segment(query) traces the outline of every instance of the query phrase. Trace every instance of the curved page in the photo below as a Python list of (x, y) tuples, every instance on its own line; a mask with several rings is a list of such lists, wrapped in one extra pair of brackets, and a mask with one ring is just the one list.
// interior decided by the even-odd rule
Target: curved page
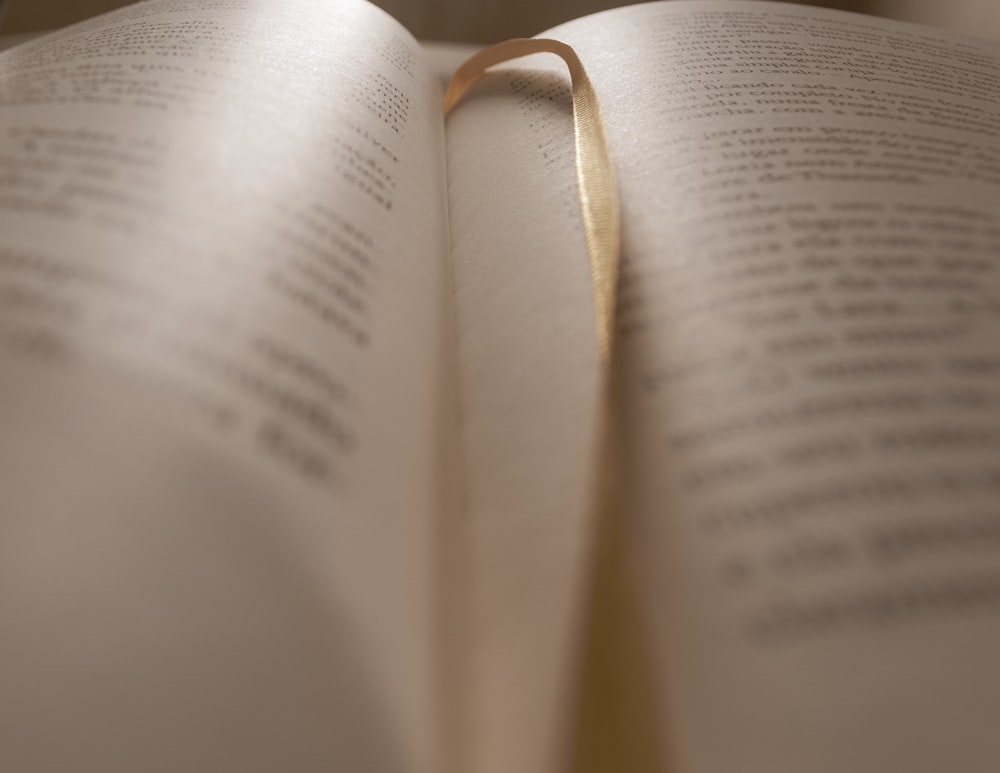
[[(575, 46), (602, 100), (622, 194), (625, 257), (620, 334), (626, 359), (629, 492), (666, 715), (659, 722), (681, 772), (706, 771), (993, 770), (1000, 756), (994, 725), (1000, 692), (991, 663), (1000, 640), (997, 539), (999, 222), (997, 44), (908, 25), (783, 4), (673, 1), (632, 7), (573, 22), (547, 34)], [(480, 560), (477, 592), (493, 606), (477, 620), (479, 734), (495, 733), (481, 760), (481, 770), (544, 770), (554, 757), (552, 731), (566, 714), (575, 595), (586, 529), (574, 487), (585, 456), (586, 432), (580, 425), (592, 366), (586, 353), (592, 323), (571, 181), (570, 127), (564, 88), (531, 63), (495, 78), (449, 120), (449, 156), (471, 491), (470, 533)], [(531, 486), (546, 490), (550, 507), (526, 505)], [(517, 199), (512, 209), (496, 210), (503, 197)]]
[(438, 462), (447, 244), (439, 90), (412, 38), (385, 14), (362, 2), (161, 1), (142, 3), (7, 52), (0, 59), (0, 562), (0, 601), (5, 629), (0, 668), (0, 767), (10, 770), (440, 770), (435, 584)]

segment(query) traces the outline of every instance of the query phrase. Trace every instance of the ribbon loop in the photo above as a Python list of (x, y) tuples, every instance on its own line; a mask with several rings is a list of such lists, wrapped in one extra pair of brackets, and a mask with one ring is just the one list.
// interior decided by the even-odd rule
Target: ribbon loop
[(596, 319), (597, 344), (605, 370), (611, 368), (615, 327), (615, 312), (620, 256), (620, 207), (615, 176), (598, 100), (589, 78), (578, 56), (570, 46), (558, 40), (516, 38), (485, 48), (467, 60), (454, 74), (444, 97), (444, 108), (446, 115), (459, 102), (465, 93), (490, 67), (512, 59), (538, 53), (554, 53), (565, 61), (571, 77), (575, 141), (575, 163), (582, 218), (592, 277)]

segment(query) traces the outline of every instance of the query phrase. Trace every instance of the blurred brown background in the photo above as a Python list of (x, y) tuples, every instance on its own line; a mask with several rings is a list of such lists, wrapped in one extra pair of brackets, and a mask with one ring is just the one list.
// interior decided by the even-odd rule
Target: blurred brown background
[[(561, 22), (608, 7), (626, 4), (625, 0), (473, 0), (375, 0), (423, 39), (486, 42), (519, 35), (532, 35)], [(810, 4), (827, 6), (884, 15), (958, 29), (982, 36), (1000, 38), (1000, 0), (807, 0)], [(6, 13), (0, 24), (0, 35), (55, 28), (127, 4), (130, 0), (6, 0)]]

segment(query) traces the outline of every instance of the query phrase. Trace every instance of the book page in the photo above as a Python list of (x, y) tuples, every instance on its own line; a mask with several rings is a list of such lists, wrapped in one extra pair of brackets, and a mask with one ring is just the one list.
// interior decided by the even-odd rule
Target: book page
[(444, 351), (453, 335), (447, 325), (447, 242), (440, 91), (415, 41), (383, 12), (355, 0), (261, 3), (244, 0), (158, 0), (73, 27), (0, 55), (0, 528), (0, 599), (5, 631), (0, 664), (0, 769), (321, 771), (325, 770), (436, 771), (441, 769), (438, 571)]
[[(632, 7), (571, 23), (550, 33), (576, 47), (601, 97), (624, 201), (624, 258), (620, 335), (625, 352), (630, 510), (647, 580), (645, 601), (656, 642), (666, 713), (661, 726), (679, 771), (993, 770), (1000, 754), (993, 726), (1000, 697), (991, 662), (1000, 639), (997, 593), (997, 432), (1000, 240), (997, 114), (999, 45), (917, 27), (781, 4), (678, 2)], [(497, 75), (490, 87), (507, 96), (468, 102), (467, 112), (520, 108), (525, 117), (512, 145), (527, 145), (543, 159), (551, 146), (569, 144), (565, 126), (549, 131), (533, 114), (517, 78), (531, 78), (546, 110), (545, 73)], [(551, 207), (548, 228), (577, 233), (576, 214)], [(584, 330), (591, 310), (582, 302), (574, 320), (561, 308), (560, 322)], [(545, 276), (553, 304), (572, 271)], [(558, 470), (564, 459), (549, 459), (539, 470)], [(574, 374), (567, 370), (564, 389), (575, 392)]]

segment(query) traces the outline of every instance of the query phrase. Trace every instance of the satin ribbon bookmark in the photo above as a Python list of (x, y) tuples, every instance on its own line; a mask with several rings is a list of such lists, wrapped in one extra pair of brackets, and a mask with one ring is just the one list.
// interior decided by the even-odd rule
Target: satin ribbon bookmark
[(650, 773), (661, 769), (662, 724), (657, 717), (646, 639), (637, 602), (634, 567), (628, 557), (622, 490), (620, 422), (618, 404), (620, 390), (615, 341), (617, 292), (621, 250), (621, 223), (618, 191), (598, 98), (579, 57), (569, 45), (552, 39), (513, 39), (479, 51), (456, 70), (444, 97), (444, 110), (447, 115), (488, 68), (514, 58), (540, 53), (553, 53), (565, 60), (571, 79), (575, 143), (575, 166), (583, 225), (591, 272), (596, 322), (596, 340), (601, 369), (595, 416), (596, 423), (591, 462), (593, 483), (591, 525), (593, 538), (588, 593), (586, 598), (584, 639), (569, 746), (562, 769), (580, 773)]

